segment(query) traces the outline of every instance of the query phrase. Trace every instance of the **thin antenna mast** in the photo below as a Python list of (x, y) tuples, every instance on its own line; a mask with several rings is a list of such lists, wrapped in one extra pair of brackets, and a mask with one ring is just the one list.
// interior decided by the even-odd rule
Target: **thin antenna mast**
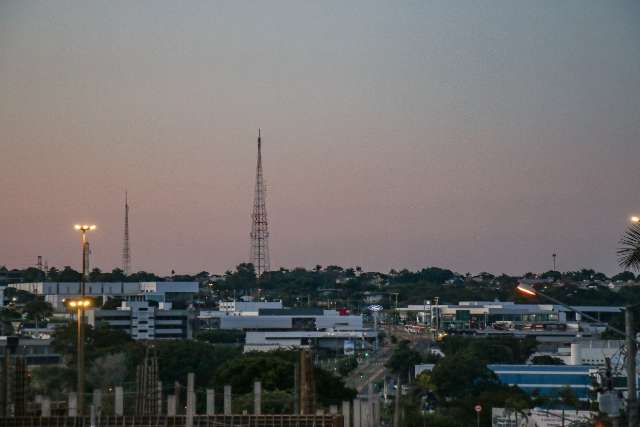
[(128, 193), (129, 192), (125, 191), (125, 207), (124, 230), (124, 236), (122, 256), (122, 269), (125, 276), (130, 275), (131, 265), (131, 261), (129, 241), (129, 212), (128, 197)]

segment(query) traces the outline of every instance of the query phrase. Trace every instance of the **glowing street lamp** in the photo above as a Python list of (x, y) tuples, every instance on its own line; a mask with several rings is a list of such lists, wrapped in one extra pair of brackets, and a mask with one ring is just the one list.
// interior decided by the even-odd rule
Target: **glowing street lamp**
[(639, 224), (640, 222), (640, 217), (635, 215), (630, 217), (630, 221), (635, 224)]
[(84, 361), (84, 310), (90, 306), (91, 302), (85, 298), (85, 288), (89, 259), (89, 244), (86, 235), (87, 231), (93, 231), (97, 228), (96, 225), (80, 224), (75, 224), (74, 229), (82, 233), (82, 272), (80, 284), (80, 298), (75, 300), (71, 300), (68, 304), (70, 308), (77, 310), (77, 400), (77, 408), (78, 416), (83, 416), (84, 402)]

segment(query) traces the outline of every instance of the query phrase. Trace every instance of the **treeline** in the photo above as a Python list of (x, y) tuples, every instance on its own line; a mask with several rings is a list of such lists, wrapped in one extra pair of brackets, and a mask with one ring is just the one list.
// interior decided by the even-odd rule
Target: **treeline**
[[(238, 412), (251, 406), (241, 407), (245, 403), (252, 403), (251, 395), (254, 381), (262, 381), (264, 411), (268, 413), (289, 413), (293, 412), (294, 390), (294, 371), (297, 352), (281, 351), (265, 353), (242, 353), (242, 346), (235, 344), (212, 344), (208, 342), (211, 336), (203, 336), (196, 340), (175, 340), (144, 343), (132, 340), (127, 333), (100, 326), (94, 328), (88, 325), (85, 330), (88, 392), (94, 389), (108, 390), (117, 385), (123, 386), (126, 394), (135, 392), (136, 366), (141, 363), (149, 345), (158, 359), (160, 379), (166, 392), (173, 389), (175, 382), (180, 383), (184, 392), (188, 373), (194, 372), (196, 381), (196, 392), (203, 393), (206, 388), (213, 388), (222, 394), (222, 387), (227, 384), (231, 386)], [(63, 355), (64, 366), (33, 368), (31, 386), (34, 393), (58, 398), (75, 389), (76, 347), (76, 327), (70, 322), (56, 329), (52, 345), (55, 352)], [(315, 376), (318, 402), (324, 405), (336, 404), (355, 397), (356, 391), (346, 387), (342, 379), (323, 369), (315, 368)], [(203, 405), (205, 399), (198, 399)]]

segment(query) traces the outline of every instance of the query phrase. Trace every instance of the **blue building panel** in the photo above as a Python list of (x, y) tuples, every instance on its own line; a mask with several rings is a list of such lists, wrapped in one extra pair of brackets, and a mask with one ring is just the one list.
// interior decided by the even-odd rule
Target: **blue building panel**
[(541, 365), (488, 365), (488, 368), (495, 373), (499, 380), (503, 383), (517, 386), (530, 395), (536, 391), (539, 395), (547, 397), (552, 397), (556, 396), (561, 388), (568, 386), (573, 390), (577, 397), (583, 400), (587, 400), (593, 383), (594, 368), (590, 366)]

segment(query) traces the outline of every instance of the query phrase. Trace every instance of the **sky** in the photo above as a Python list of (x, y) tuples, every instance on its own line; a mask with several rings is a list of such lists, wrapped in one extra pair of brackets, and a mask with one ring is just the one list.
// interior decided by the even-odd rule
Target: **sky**
[(25, 269), (40, 255), (51, 265), (81, 267), (80, 237), (71, 226), (79, 221), (98, 224), (91, 236), (93, 266), (108, 270), (121, 265), (125, 189), (129, 192), (132, 265), (135, 270), (221, 273), (248, 259), (258, 128), (262, 129), (272, 268), (323, 265), (359, 266), (372, 271), (439, 266), (462, 272), (524, 273), (550, 270), (555, 251), (561, 271), (587, 267), (608, 273), (618, 272), (615, 252), (630, 215), (640, 212), (640, 5), (636, 0), (446, 1), (102, 1), (0, 1), (0, 265)]

